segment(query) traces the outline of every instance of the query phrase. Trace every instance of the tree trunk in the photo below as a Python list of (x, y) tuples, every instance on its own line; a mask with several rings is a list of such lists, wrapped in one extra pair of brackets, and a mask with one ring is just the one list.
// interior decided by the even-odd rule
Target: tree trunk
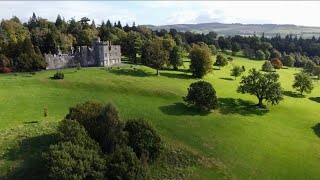
[(258, 105), (259, 107), (263, 107), (263, 99), (261, 98), (259, 98), (259, 102)]
[(156, 75), (159, 76), (160, 76), (159, 69), (157, 69), (157, 71)]

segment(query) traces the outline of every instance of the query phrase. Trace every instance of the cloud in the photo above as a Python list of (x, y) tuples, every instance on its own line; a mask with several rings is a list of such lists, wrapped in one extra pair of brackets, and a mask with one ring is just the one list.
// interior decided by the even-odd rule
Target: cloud
[(136, 15), (128, 9), (124, 7), (117, 7), (107, 2), (100, 2), (78, 1), (55, 1), (57, 2), (49, 1), (45, 2), (37, 1), (14, 2), (10, 2), (0, 1), (0, 16), (5, 19), (8, 19), (15, 15), (21, 19), (24, 22), (28, 21), (33, 12), (38, 16), (54, 21), (59, 13), (62, 16), (67, 20), (73, 18), (78, 20), (82, 17), (87, 17), (90, 19), (95, 19), (96, 23), (100, 23), (103, 19), (105, 21), (109, 18), (112, 22), (118, 20), (124, 23), (130, 23), (136, 20)]

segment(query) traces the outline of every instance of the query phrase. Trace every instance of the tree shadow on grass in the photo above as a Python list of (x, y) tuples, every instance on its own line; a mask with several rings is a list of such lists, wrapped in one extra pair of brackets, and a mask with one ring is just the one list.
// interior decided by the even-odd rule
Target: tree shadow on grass
[(269, 110), (260, 108), (253, 103), (253, 102), (240, 99), (228, 98), (219, 98), (220, 109), (220, 113), (225, 114), (238, 114), (246, 116), (251, 115), (263, 115), (269, 112)]
[(231, 78), (218, 78), (224, 80), (233, 81), (235, 79)]
[(20, 165), (10, 170), (4, 177), (0, 177), (0, 179), (48, 179), (47, 175), (48, 173), (46, 169), (46, 165), (43, 158), (43, 153), (48, 151), (50, 145), (56, 142), (54, 134), (45, 134), (47, 135), (42, 135), (34, 137), (23, 139), (18, 145), (18, 146), (11, 149), (0, 158), (0, 162), (2, 160), (17, 161), (21, 161)]
[(187, 115), (192, 116), (198, 116), (196, 115), (204, 116), (210, 113), (211, 112), (206, 112), (197, 110), (191, 107), (190, 107), (183, 103), (175, 103), (171, 105), (163, 106), (159, 107), (160, 110), (164, 113), (168, 115), (181, 116)]
[(118, 75), (132, 76), (137, 77), (143, 77), (152, 76), (152, 74), (150, 73), (148, 73), (140, 69), (111, 69), (107, 70), (108, 72)]
[(40, 122), (38, 121), (30, 121), (26, 122), (22, 122), (25, 124), (34, 124)]
[(175, 73), (161, 72), (160, 71), (160, 76), (164, 76), (170, 78), (185, 79), (196, 79), (192, 76), (187, 74), (181, 73), (177, 73), (179, 74)]
[(309, 99), (312, 101), (319, 103), (320, 103), (320, 97), (310, 97)]
[(295, 98), (304, 98), (305, 96), (306, 95), (301, 95), (295, 92), (289, 91), (283, 91), (283, 95)]
[(313, 130), (316, 135), (320, 138), (320, 123), (317, 123), (316, 125), (312, 127)]

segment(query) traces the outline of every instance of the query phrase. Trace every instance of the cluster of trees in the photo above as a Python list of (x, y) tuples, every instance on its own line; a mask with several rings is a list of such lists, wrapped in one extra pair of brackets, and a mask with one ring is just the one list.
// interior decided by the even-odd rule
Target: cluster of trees
[(142, 119), (133, 119), (123, 122), (119, 117), (117, 108), (111, 104), (103, 105), (92, 101), (88, 101), (70, 108), (65, 120), (61, 121), (58, 128), (57, 136), (57, 143), (50, 146), (48, 153), (45, 156), (48, 168), (50, 178), (55, 179), (148, 179), (149, 175), (148, 164), (153, 163), (160, 155), (163, 147), (162, 140), (152, 124)]

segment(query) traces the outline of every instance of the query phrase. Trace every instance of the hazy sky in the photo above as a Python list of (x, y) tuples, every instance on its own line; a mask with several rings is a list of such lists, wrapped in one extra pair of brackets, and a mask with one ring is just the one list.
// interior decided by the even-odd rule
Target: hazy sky
[(314, 26), (320, 26), (320, 2), (314, 1), (291, 1), (293, 2), (285, 1), (281, 2), (277, 1), (260, 1), (256, 2), (248, 1), (188, 1), (104, 1), (29, 1), (25, 2), (21, 1), (0, 1), (0, 19), (7, 19), (15, 15), (19, 17), (22, 21), (27, 21), (34, 11), (38, 16), (52, 20), (56, 19), (58, 13), (67, 20), (73, 17), (77, 20), (84, 16), (95, 20), (97, 25), (103, 20), (110, 19), (112, 22), (116, 20), (121, 20), (122, 24), (128, 23), (130, 24), (134, 21), (138, 24), (146, 24), (161, 25), (166, 24), (189, 23), (218, 22), (224, 23), (267, 24), (290, 24)]

